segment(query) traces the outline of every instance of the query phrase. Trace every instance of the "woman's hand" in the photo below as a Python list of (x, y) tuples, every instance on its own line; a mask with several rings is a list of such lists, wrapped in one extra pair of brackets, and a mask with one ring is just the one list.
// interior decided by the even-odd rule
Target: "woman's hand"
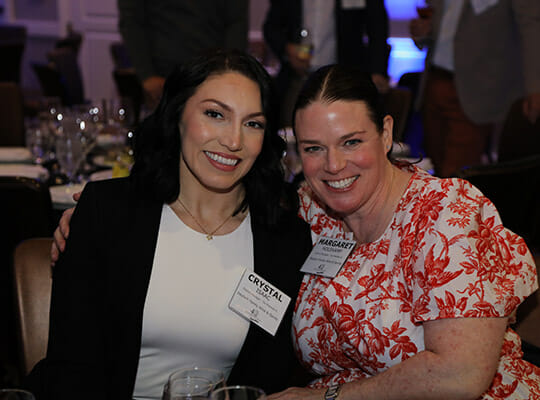
[[(59, 257), (60, 253), (65, 250), (65, 244), (67, 239), (69, 235), (69, 226), (71, 218), (75, 209), (74, 207), (64, 211), (60, 220), (58, 226), (54, 232), (53, 237), (53, 241), (50, 254), (51, 258), (51, 264), (54, 266)], [(81, 196), (81, 192), (78, 192), (73, 195), (73, 199), (77, 202)]]
[(276, 393), (269, 396), (268, 397), (269, 400), (323, 400), (327, 388), (318, 389), (302, 388), (296, 387), (292, 387), (280, 392)]

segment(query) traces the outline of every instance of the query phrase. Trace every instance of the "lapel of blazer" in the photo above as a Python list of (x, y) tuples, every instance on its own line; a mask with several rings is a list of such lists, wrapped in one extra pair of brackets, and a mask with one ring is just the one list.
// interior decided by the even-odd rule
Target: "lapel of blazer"
[(143, 311), (151, 274), (159, 229), (162, 209), (162, 204), (154, 202), (148, 202), (141, 199), (136, 201), (131, 200), (131, 212), (127, 213), (124, 232), (124, 237), (121, 243), (122, 248), (116, 249), (113, 254), (117, 254), (115, 273), (112, 284), (117, 290), (113, 295), (114, 299), (111, 326), (115, 338), (123, 340), (116, 340), (111, 344), (115, 346), (110, 364), (118, 364), (114, 367), (125, 373), (126, 385), (121, 387), (129, 387), (129, 397), (134, 388), (140, 352), (142, 331)]
[[(252, 216), (251, 222), (253, 235), (254, 259), (254, 271), (259, 275), (272, 283), (270, 276), (272, 267), (269, 261), (268, 252), (272, 247), (268, 245), (269, 238), (266, 229), (255, 221)], [(253, 323), (250, 323), (248, 333), (231, 373), (229, 379), (235, 382), (240, 371), (244, 369), (245, 364), (250, 362), (250, 358), (253, 357), (253, 351), (257, 346), (260, 339), (261, 335), (269, 335), (264, 330)]]

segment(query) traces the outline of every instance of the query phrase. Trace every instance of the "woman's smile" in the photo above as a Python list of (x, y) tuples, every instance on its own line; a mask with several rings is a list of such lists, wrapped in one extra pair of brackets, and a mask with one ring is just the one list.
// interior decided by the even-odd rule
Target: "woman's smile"
[(241, 160), (241, 159), (235, 156), (227, 155), (226, 154), (207, 151), (204, 151), (205, 155), (212, 161), (218, 164), (219, 167), (227, 166), (228, 167), (235, 167)]
[(333, 189), (345, 190), (352, 186), (353, 183), (358, 179), (359, 175), (357, 175), (352, 177), (338, 180), (324, 180), (325, 183)]

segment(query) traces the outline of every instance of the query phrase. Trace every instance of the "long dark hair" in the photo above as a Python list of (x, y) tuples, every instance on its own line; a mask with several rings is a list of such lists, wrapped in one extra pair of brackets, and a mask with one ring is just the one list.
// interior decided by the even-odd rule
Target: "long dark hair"
[(157, 109), (144, 121), (136, 132), (134, 150), (135, 162), (130, 174), (141, 194), (146, 193), (156, 200), (169, 204), (176, 200), (180, 192), (179, 170), (181, 147), (179, 124), (186, 102), (209, 76), (230, 72), (240, 73), (257, 84), (260, 90), (262, 107), (266, 122), (262, 150), (251, 169), (242, 180), (246, 192), (246, 196), (236, 212), (249, 206), (251, 215), (259, 222), (269, 226), (275, 225), (285, 208), (294, 208), (293, 197), (286, 189), (281, 159), (286, 144), (277, 134), (271, 78), (264, 68), (254, 58), (239, 51), (216, 51), (199, 57), (188, 63), (176, 67), (166, 80), (162, 97)]
[(349, 101), (361, 101), (365, 103), (371, 120), (375, 123), (378, 132), (382, 132), (383, 128), (383, 120), (386, 115), (381, 97), (369, 74), (356, 67), (349, 65), (334, 64), (322, 67), (310, 75), (304, 85), (299, 94), (293, 110), (293, 128), (295, 124), (295, 119), (297, 111), (306, 107), (310, 104), (316, 101), (325, 101), (330, 103), (338, 100)]

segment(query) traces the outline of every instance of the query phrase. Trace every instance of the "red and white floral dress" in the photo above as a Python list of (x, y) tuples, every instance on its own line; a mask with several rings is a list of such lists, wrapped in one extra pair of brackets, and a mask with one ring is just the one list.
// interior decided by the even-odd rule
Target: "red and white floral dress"
[[(480, 191), (464, 180), (436, 178), (419, 169), (411, 167), (415, 171), (401, 199), (391, 223), (379, 240), (358, 246), (334, 279), (307, 274), (304, 278), (295, 308), (293, 335), (299, 357), (308, 368), (321, 377), (312, 384), (317, 387), (374, 376), (425, 349), (422, 322), (444, 318), (509, 316), (529, 294), (538, 288), (535, 264), (522, 238), (503, 227), (495, 207)], [(508, 327), (505, 336), (498, 370), (491, 387), (481, 399), (540, 399), (540, 369), (522, 359), (520, 337)], [(306, 185), (299, 190), (301, 204), (300, 215), (310, 224), (314, 234), (338, 238), (350, 238), (350, 233), (344, 232), (341, 222), (328, 216), (314, 198), (314, 194)]]

